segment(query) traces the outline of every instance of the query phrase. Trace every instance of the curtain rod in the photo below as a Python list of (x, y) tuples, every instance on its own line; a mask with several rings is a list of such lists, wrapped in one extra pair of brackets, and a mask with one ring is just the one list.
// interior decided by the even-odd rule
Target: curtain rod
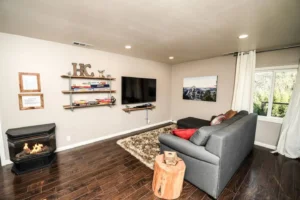
[[(300, 46), (300, 44), (295, 45), (291, 46), (290, 46), (278, 48), (272, 49), (261, 50), (257, 50), (256, 53), (261, 53), (274, 51), (281, 50), (296, 48), (299, 48)], [(233, 52), (235, 53), (225, 54), (228, 55), (232, 55), (237, 56), (239, 52)]]

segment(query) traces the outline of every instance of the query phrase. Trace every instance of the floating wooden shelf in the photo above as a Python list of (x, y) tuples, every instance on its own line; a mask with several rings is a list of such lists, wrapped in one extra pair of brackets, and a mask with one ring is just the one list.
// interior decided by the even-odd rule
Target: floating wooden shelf
[(115, 104), (98, 104), (96, 105), (91, 105), (81, 106), (77, 106), (63, 105), (63, 108), (66, 109), (71, 109), (74, 108), (72, 109), (81, 108), (93, 107), (104, 106), (112, 106)]
[[(70, 104), (68, 105), (63, 105), (64, 110), (65, 109), (68, 109), (72, 111), (75, 109), (80, 108), (94, 107), (105, 106), (111, 106), (115, 105), (110, 103), (102, 104), (91, 105), (79, 106), (73, 106), (73, 97), (72, 99), (73, 94), (87, 94), (104, 93), (108, 94), (108, 98), (112, 98), (111, 93), (115, 93), (116, 91), (117, 90), (112, 90), (111, 86), (112, 82), (111, 81), (115, 80), (115, 78), (97, 77), (77, 76), (61, 75), (61, 78), (64, 78), (69, 79), (69, 89), (71, 89), (72, 85), (72, 79), (84, 79), (103, 80), (107, 80), (109, 83), (110, 88), (105, 88), (109, 90), (90, 90), (82, 91), (64, 90), (61, 92), (64, 94), (69, 94), (70, 98)], [(70, 74), (71, 74), (71, 72), (67, 73)]]
[(96, 91), (71, 91), (65, 90), (63, 91), (62, 92), (62, 93), (67, 94), (72, 94), (70, 93), (75, 94), (91, 93), (113, 93), (117, 92), (114, 90), (110, 90)]
[(151, 107), (137, 108), (124, 108), (123, 111), (128, 112), (142, 110), (151, 110), (155, 108), (155, 106), (149, 106)]
[(91, 79), (106, 80), (115, 80), (115, 78), (107, 78), (93, 77), (79, 76), (75, 76), (61, 75), (62, 78), (71, 78), (69, 77), (76, 79)]

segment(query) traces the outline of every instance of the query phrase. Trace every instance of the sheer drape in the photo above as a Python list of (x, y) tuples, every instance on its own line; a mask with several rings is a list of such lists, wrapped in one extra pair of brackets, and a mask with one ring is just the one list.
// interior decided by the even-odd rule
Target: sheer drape
[(274, 152), (277, 152), (290, 158), (299, 158), (300, 156), (300, 78), (299, 67), (296, 81), (290, 102), (287, 112), (282, 125), (280, 137), (277, 147), (276, 151)]
[(243, 110), (247, 110), (248, 112), (252, 112), (253, 105), (252, 90), (253, 85), (255, 68), (256, 62), (256, 53), (255, 51), (251, 51), (248, 53), (239, 53), (237, 59), (236, 70), (235, 83), (233, 100), (232, 105), (232, 109), (238, 111)]

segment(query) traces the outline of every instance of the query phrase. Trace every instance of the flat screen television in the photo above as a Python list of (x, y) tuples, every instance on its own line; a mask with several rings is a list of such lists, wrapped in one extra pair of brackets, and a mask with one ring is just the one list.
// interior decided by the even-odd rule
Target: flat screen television
[(131, 77), (122, 77), (122, 104), (146, 103), (151, 102), (155, 102), (156, 100), (156, 79), (141, 78)]

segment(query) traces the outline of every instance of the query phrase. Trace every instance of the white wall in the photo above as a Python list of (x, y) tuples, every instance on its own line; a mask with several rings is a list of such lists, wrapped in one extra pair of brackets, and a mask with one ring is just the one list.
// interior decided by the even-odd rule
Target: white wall
[[(232, 99), (234, 87), (235, 65), (236, 61), (236, 57), (230, 56), (223, 56), (209, 59), (190, 62), (180, 64), (172, 66), (172, 106), (171, 110), (172, 114), (172, 119), (176, 120), (187, 117), (194, 117), (209, 120), (212, 115), (220, 114), (225, 112), (231, 108)], [(182, 96), (183, 84), (183, 79), (188, 77), (213, 76), (218, 75), (217, 96), (217, 101), (213, 102), (184, 100)]]
[[(24, 37), (0, 33), (0, 89), (1, 93), (0, 104), (0, 111), (2, 122), (2, 130), (5, 143), (6, 155), (8, 157), (5, 131), (10, 128), (13, 128), (55, 122), (57, 126), (57, 146), (62, 147), (84, 141), (132, 129), (141, 127), (146, 125), (146, 111), (133, 112), (129, 115), (122, 110), (121, 99), (121, 76), (147, 77), (157, 79), (157, 101), (153, 104), (158, 107), (148, 113), (152, 124), (157, 123), (171, 119), (170, 115), (171, 87), (171, 66), (156, 62), (105, 52), (35, 39)], [(118, 93), (112, 95), (117, 99), (116, 106), (111, 108), (107, 107), (85, 108), (77, 109), (73, 112), (63, 109), (62, 105), (69, 103), (69, 96), (60, 92), (68, 89), (68, 80), (60, 77), (62, 75), (72, 70), (72, 62), (89, 64), (93, 65), (91, 71), (96, 73), (98, 69), (106, 69), (106, 74), (110, 74), (117, 79), (113, 82), (112, 86)], [(40, 73), (41, 79), (41, 86), (44, 97), (45, 109), (37, 110), (20, 111), (18, 103), (19, 86), (18, 77), (18, 72), (29, 72)], [(74, 99), (93, 99), (99, 97), (105, 97), (108, 95), (81, 94), (74, 96)], [(71, 136), (71, 142), (66, 141), (66, 136)]]

